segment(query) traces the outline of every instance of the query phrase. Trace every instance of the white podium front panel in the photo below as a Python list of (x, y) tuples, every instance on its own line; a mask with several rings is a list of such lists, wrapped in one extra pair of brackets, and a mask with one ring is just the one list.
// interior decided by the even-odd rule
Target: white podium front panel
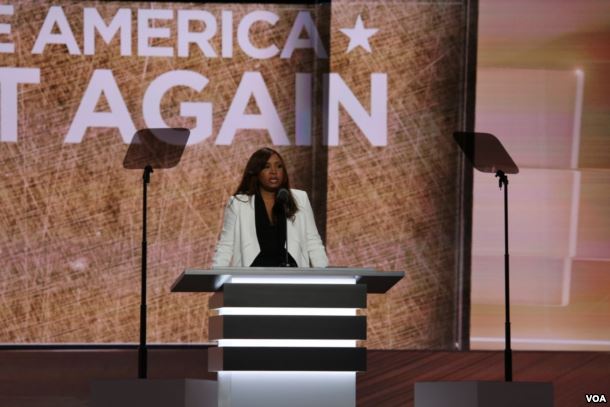
[(219, 386), (219, 407), (310, 407), (314, 406), (327, 407), (354, 407), (356, 403), (356, 373), (350, 372), (220, 372), (218, 376)]

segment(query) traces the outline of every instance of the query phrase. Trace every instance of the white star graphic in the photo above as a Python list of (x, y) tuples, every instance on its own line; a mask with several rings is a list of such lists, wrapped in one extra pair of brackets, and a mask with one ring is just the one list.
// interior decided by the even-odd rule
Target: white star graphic
[(369, 42), (369, 38), (379, 30), (375, 28), (365, 28), (362, 19), (359, 14), (354, 28), (346, 28), (340, 29), (341, 32), (349, 37), (350, 39), (348, 46), (347, 53), (351, 52), (356, 47), (360, 46), (370, 53), (372, 52)]

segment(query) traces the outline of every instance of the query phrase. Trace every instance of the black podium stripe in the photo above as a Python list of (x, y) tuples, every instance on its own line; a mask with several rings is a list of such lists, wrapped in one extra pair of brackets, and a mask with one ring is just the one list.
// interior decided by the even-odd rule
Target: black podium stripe
[(338, 308), (366, 308), (366, 286), (357, 284), (344, 285), (320, 284), (238, 284), (228, 283), (223, 285), (223, 291), (215, 293), (210, 300), (210, 308), (231, 307), (273, 307)]
[(209, 340), (226, 339), (331, 339), (339, 340), (350, 339), (354, 340), (366, 339), (366, 316), (258, 316), (225, 315), (210, 317), (209, 322)]
[(366, 371), (366, 348), (277, 348), (229, 347), (215, 348), (208, 349), (208, 368), (209, 372), (228, 371)]

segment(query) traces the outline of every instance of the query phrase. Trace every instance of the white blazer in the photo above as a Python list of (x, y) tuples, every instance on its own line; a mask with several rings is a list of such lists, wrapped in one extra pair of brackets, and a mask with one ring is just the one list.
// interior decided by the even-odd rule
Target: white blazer
[[(249, 267), (258, 255), (260, 251), (256, 230), (254, 196), (238, 195), (230, 198), (225, 210), (223, 226), (213, 259), (213, 267), (227, 266), (244, 267)], [(328, 261), (325, 250), (315, 223), (312, 209), (306, 191), (291, 189), (291, 193), (295, 200), (298, 208), (293, 221), (287, 219), (287, 229), (288, 251), (299, 267), (310, 267), (310, 262), (313, 267), (327, 267)]]

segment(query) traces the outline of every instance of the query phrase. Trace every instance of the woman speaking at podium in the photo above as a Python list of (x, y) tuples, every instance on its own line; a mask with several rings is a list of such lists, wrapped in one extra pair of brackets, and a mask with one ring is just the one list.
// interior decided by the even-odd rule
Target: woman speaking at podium
[(213, 259), (213, 267), (226, 266), (249, 267), (325, 267), (329, 264), (326, 253), (315, 223), (312, 209), (306, 192), (290, 188), (288, 174), (282, 158), (278, 152), (269, 148), (261, 148), (252, 155), (247, 163), (239, 186), (225, 209), (223, 226)]

